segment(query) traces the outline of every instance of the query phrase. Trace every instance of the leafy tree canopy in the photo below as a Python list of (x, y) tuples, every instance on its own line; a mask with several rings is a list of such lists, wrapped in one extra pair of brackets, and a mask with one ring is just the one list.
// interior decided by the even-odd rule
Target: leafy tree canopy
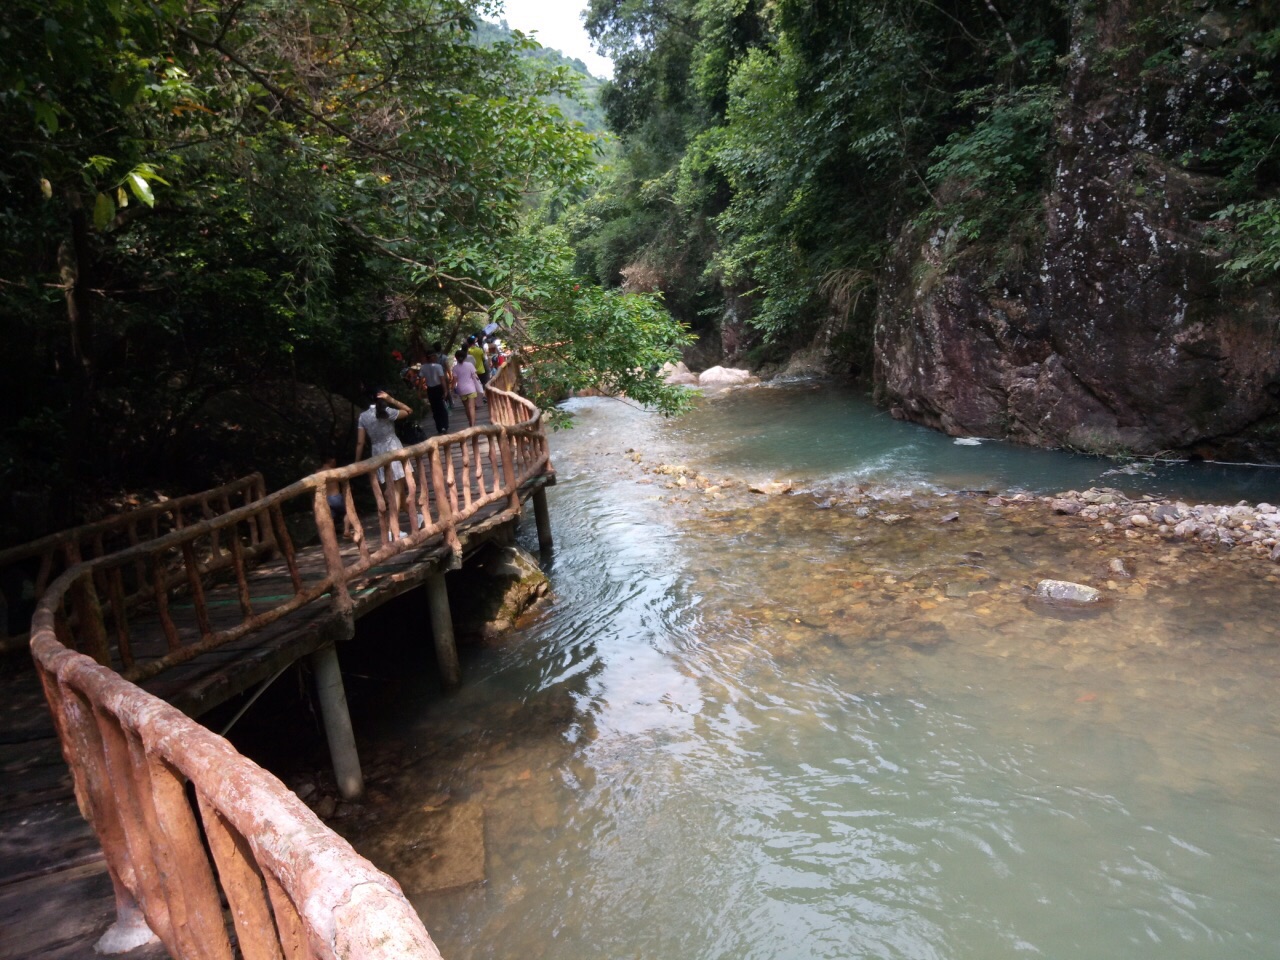
[(528, 261), (533, 217), (582, 195), (595, 171), (599, 140), (557, 105), (580, 97), (578, 71), (534, 56), (538, 46), (515, 32), (474, 42), (479, 16), (495, 9), (461, 0), (222, 0), (195, 6), (176, 0), (11, 0), (0, 19), (0, 222), (0, 336), (12, 352), (0, 388), (11, 414), (0, 436), (0, 482), (9, 489), (46, 485), (69, 491), (88, 478), (124, 483), (164, 480), (169, 439), (187, 429), (208, 397), (233, 386), (271, 380), (311, 382), (356, 398), (364, 384), (385, 381), (392, 347), (456, 338), (463, 324), (499, 305), (507, 322), (523, 318), (527, 337), (559, 341), (583, 379), (612, 377), (669, 410), (673, 402), (647, 371), (630, 381), (637, 363), (599, 352), (592, 325), (616, 335), (618, 323), (637, 323), (636, 358), (670, 357), (682, 333), (653, 303), (607, 298), (599, 315), (568, 294), (576, 281), (563, 245), (542, 244), (543, 257)]
[[(1051, 0), (590, 0), (587, 29), (615, 58), (615, 78), (602, 93), (609, 122), (621, 141), (619, 154), (600, 190), (566, 216), (580, 267), (605, 284), (622, 284), (641, 274), (689, 322), (742, 328), (749, 344), (806, 342), (818, 321), (834, 314), (849, 318), (847, 352), (868, 360), (877, 281), (893, 240), (909, 227), (945, 231), (957, 250), (977, 250), (998, 270), (1014, 264), (1043, 228), (1043, 199), (1050, 177), (1054, 120), (1066, 107), (1068, 70), (1093, 68), (1104, 85), (1122, 60), (1152, 92), (1187, 85), (1192, 63), (1209, 89), (1186, 105), (1174, 146), (1159, 161), (1218, 178), (1223, 209), (1217, 219), (1226, 275), (1248, 280), (1277, 275), (1277, 188), (1280, 184), (1280, 25), (1273, 5), (1154, 3), (1102, 8)], [(1201, 44), (1200, 18), (1232, 24), (1212, 51)], [(1100, 49), (1069, 49), (1073, 35)]]

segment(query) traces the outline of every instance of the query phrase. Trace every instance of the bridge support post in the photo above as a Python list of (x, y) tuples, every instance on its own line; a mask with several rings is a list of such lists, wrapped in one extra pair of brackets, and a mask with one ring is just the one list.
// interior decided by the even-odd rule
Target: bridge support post
[(545, 551), (551, 549), (554, 543), (551, 530), (549, 512), (547, 503), (545, 487), (539, 486), (532, 495), (539, 545), (540, 549)]
[(448, 598), (445, 574), (441, 572), (427, 576), (426, 587), (432, 632), (438, 661), (445, 687), (452, 688), (460, 684), (461, 674)]
[(315, 673), (318, 696), (336, 781), (342, 797), (348, 800), (358, 799), (363, 793), (364, 783), (340, 670), (336, 645), (330, 643), (311, 654), (311, 661)]

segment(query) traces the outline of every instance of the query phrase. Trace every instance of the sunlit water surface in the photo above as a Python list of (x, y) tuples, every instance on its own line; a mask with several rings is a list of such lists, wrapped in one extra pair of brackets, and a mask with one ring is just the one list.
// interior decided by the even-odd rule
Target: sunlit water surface
[[(405, 763), (381, 788), (403, 807), (471, 801), (484, 806), (485, 883), (413, 898), (445, 958), (913, 958), (1275, 958), (1280, 955), (1280, 634), (1275, 623), (1277, 578), (1265, 561), (1194, 545), (1096, 538), (1093, 528), (1039, 508), (992, 508), (983, 497), (936, 498), (920, 490), (1022, 487), (1037, 490), (1111, 482), (1112, 463), (987, 445), (963, 448), (865, 408), (862, 432), (850, 430), (847, 410), (863, 401), (787, 390), (718, 401), (670, 425), (613, 401), (574, 401), (577, 428), (555, 436), (553, 604), (504, 644), (467, 655), (463, 690), (400, 704), (385, 737)], [(917, 492), (898, 509), (909, 519), (889, 524), (811, 494), (713, 499), (664, 486), (625, 453), (643, 449), (648, 462), (686, 462), (715, 475), (796, 476), (818, 487), (861, 482)], [(1045, 575), (1105, 584), (1113, 557), (1122, 557), (1135, 576), (1106, 586), (1108, 601), (1088, 619), (1034, 606), (1026, 594)], [(1260, 499), (1269, 479), (1242, 475), (1223, 499)], [(1141, 484), (1188, 483), (1156, 475)]]

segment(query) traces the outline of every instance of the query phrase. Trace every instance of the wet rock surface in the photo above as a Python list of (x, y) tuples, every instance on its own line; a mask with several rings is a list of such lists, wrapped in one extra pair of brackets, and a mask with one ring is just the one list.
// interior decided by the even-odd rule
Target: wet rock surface
[(461, 641), (493, 643), (498, 641), (549, 592), (550, 583), (536, 559), (526, 551), (513, 544), (496, 544), (489, 547), (477, 561), (466, 566), (449, 579), (450, 602), (454, 617), (455, 634)]
[(890, 259), (879, 298), (875, 340), (876, 390), (895, 415), (955, 434), (1007, 437), (1032, 444), (1104, 453), (1188, 450), (1215, 459), (1276, 459), (1280, 452), (1280, 326), (1275, 323), (1277, 284), (1222, 284), (1211, 213), (1224, 205), (1220, 178), (1188, 166), (1182, 158), (1215, 144), (1245, 100), (1253, 50), (1234, 46), (1243, 26), (1259, 22), (1252, 3), (1212, 14), (1226, 23), (1193, 28), (1197, 14), (1184, 13), (1172, 62), (1163, 69), (1144, 65), (1142, 15), (1130, 1), (1076, 17), (1071, 68), (1054, 125), (1050, 183), (1033, 222), (972, 244), (961, 236), (961, 225), (904, 230)]

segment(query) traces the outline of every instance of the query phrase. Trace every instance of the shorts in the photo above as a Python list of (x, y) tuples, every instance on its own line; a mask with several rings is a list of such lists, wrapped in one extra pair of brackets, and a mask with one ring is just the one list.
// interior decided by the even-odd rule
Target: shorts
[(469, 392), (471, 393), (459, 394), (460, 399), (464, 400), (475, 398), (478, 394), (475, 392)]
[(332, 516), (335, 521), (343, 519), (346, 513), (345, 499), (341, 493), (327, 494), (326, 499)]

